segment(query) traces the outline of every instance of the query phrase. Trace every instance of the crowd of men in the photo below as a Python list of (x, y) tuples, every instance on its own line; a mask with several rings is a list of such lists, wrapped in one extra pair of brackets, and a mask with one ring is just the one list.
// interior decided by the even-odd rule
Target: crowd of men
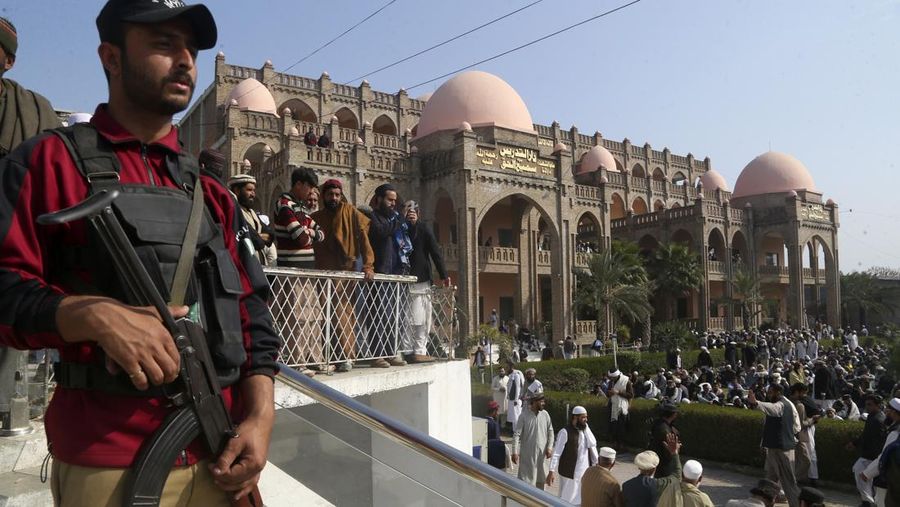
[[(817, 423), (823, 418), (866, 421), (862, 435), (847, 444), (847, 449), (859, 455), (852, 471), (863, 505), (895, 505), (900, 485), (900, 386), (885, 368), (890, 350), (874, 341), (863, 347), (853, 329), (838, 333), (833, 346), (819, 348), (819, 338), (830, 336), (826, 327), (817, 332), (806, 330), (772, 330), (764, 332), (738, 332), (697, 335), (700, 352), (695, 365), (683, 364), (680, 350), (674, 349), (667, 355), (668, 368), (661, 368), (655, 374), (623, 373), (614, 369), (596, 383), (594, 394), (609, 398), (610, 448), (596, 449), (596, 439), (586, 425), (587, 414), (581, 406), (573, 409), (570, 424), (554, 436), (552, 426), (532, 423), (543, 409), (543, 389), (532, 368), (520, 373), (514, 360), (509, 360), (492, 382), (497, 423), (512, 426), (515, 453), (527, 443), (531, 449), (526, 468), (536, 470), (519, 476), (540, 488), (560, 477), (560, 495), (577, 505), (576, 483), (588, 491), (584, 475), (608, 486), (612, 476), (594, 467), (613, 464), (616, 450), (621, 450), (631, 399), (640, 398), (659, 400), (658, 415), (651, 426), (648, 450), (655, 458), (642, 458), (653, 472), (642, 480), (646, 496), (659, 485), (654, 502), (665, 506), (665, 477), (681, 477), (682, 495), (697, 496), (697, 504), (684, 500), (687, 505), (705, 505), (697, 488), (700, 464), (681, 465), (668, 439), (678, 439), (677, 420), (679, 407), (690, 402), (763, 412), (764, 428), (760, 444), (766, 451), (766, 480), (756, 487), (752, 496), (769, 506), (778, 499), (793, 506), (822, 503), (815, 488), (818, 478), (815, 433)], [(540, 452), (550, 459), (548, 472), (542, 472), (543, 460), (534, 461)], [(713, 360), (712, 349), (724, 349), (725, 362)], [(626, 491), (624, 505), (658, 505), (632, 500)], [(603, 505), (613, 497), (603, 493)], [(749, 501), (732, 505), (757, 505)], [(577, 443), (569, 437), (578, 433)], [(582, 505), (594, 505), (581, 498)]]
[[(342, 181), (330, 179), (319, 185), (317, 173), (311, 168), (299, 167), (292, 171), (290, 189), (278, 197), (272, 211), (272, 219), (257, 211), (256, 180), (249, 174), (238, 174), (228, 180), (227, 185), (239, 202), (246, 223), (241, 242), (254, 251), (262, 265), (292, 268), (362, 272), (366, 281), (373, 281), (375, 274), (414, 275), (418, 281), (411, 287), (409, 332), (399, 334), (391, 321), (394, 313), (391, 309), (400, 303), (385, 290), (373, 289), (368, 297), (375, 311), (362, 312), (356, 303), (357, 293), (347, 281), (340, 281), (333, 300), (333, 337), (324, 336), (325, 325), (321, 322), (324, 303), (315, 288), (302, 284), (294, 284), (290, 307), (293, 311), (284, 324), (287, 351), (304, 350), (305, 357), (293, 358), (294, 362), (311, 364), (303, 372), (311, 377), (318, 371), (334, 371), (335, 367), (327, 364), (323, 353), (325, 340), (333, 340), (342, 360), (335, 368), (339, 372), (350, 371), (358, 354), (378, 358), (367, 361), (371, 367), (385, 368), (413, 363), (426, 363), (434, 360), (426, 348), (431, 325), (432, 262), (445, 286), (451, 283), (432, 230), (419, 222), (419, 204), (412, 200), (402, 202), (395, 187), (390, 184), (379, 185), (369, 207), (355, 207), (346, 200)], [(206, 150), (202, 157), (220, 159), (212, 150)], [(361, 328), (368, 330), (367, 337), (357, 336)], [(317, 142), (321, 145), (326, 136), (320, 136)], [(306, 137), (316, 135), (311, 130)], [(366, 326), (357, 325), (362, 319)]]

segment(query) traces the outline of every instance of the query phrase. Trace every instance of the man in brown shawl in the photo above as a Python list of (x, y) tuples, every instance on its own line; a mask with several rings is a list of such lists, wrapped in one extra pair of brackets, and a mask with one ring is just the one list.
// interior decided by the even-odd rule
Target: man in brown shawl
[[(341, 181), (329, 178), (322, 186), (321, 191), (324, 208), (312, 214), (312, 218), (321, 228), (325, 236), (325, 241), (313, 243), (316, 268), (324, 270), (356, 271), (357, 258), (361, 259), (363, 272), (367, 281), (374, 280), (374, 255), (368, 237), (369, 219), (361, 212), (344, 200)], [(337, 281), (334, 290), (334, 328), (343, 353), (344, 362), (338, 366), (338, 371), (348, 371), (355, 356), (356, 337), (355, 333), (356, 321), (354, 310), (355, 295), (354, 284), (347, 281)]]
[(14, 81), (1, 77), (14, 66), (18, 46), (16, 29), (12, 23), (5, 18), (0, 17), (0, 157), (4, 157), (19, 144), (45, 130), (61, 126), (50, 103), (42, 96), (23, 87)]
[[(0, 16), (0, 158), (4, 157), (21, 143), (47, 129), (55, 128), (60, 126), (58, 119), (50, 103), (42, 96), (26, 89), (14, 81), (3, 78), (4, 74), (14, 66), (18, 45), (16, 27), (7, 19)], [(27, 383), (27, 351), (20, 351), (0, 346), (0, 406), (8, 407), (0, 417), (3, 421), (2, 430), (9, 432), (26, 431), (29, 426), (28, 420)], [(16, 398), (17, 403), (11, 404), (12, 398)]]

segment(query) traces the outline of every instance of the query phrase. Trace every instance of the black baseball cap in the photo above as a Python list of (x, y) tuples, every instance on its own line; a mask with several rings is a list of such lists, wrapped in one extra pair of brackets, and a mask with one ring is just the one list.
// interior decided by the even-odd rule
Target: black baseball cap
[(199, 49), (209, 49), (215, 46), (217, 39), (217, 29), (214, 18), (208, 8), (202, 4), (187, 5), (180, 0), (108, 0), (95, 21), (102, 41), (108, 41), (115, 30), (121, 23), (152, 24), (163, 22), (183, 16), (190, 24)]

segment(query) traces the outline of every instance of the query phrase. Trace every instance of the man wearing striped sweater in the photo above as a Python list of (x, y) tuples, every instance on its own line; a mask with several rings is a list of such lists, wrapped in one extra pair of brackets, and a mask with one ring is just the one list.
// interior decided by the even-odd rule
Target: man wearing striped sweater
[(306, 208), (306, 202), (311, 190), (317, 187), (318, 179), (312, 169), (305, 167), (299, 167), (292, 172), (290, 190), (279, 197), (275, 208), (275, 231), (277, 243), (277, 261), (279, 266), (311, 269), (315, 269), (313, 243), (324, 241), (325, 237), (323, 232), (310, 216), (311, 211)]

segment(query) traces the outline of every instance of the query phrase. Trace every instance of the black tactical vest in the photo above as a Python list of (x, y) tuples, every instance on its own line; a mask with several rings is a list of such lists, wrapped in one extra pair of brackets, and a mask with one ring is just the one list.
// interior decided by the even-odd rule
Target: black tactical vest
[[(118, 189), (121, 195), (111, 205), (138, 255), (164, 299), (168, 301), (191, 210), (194, 185), (199, 184), (199, 168), (196, 160), (186, 154), (170, 155), (167, 159), (167, 168), (172, 178), (181, 188), (173, 188), (121, 183), (118, 176), (120, 165), (112, 145), (89, 124), (79, 123), (74, 126), (53, 130), (67, 147), (76, 165), (88, 182), (91, 193), (106, 189)], [(239, 300), (243, 290), (239, 272), (224, 242), (222, 229), (213, 219), (208, 209), (204, 209), (192, 272), (185, 297), (185, 305), (199, 309), (199, 320), (207, 335), (210, 352), (222, 387), (232, 384), (239, 378), (240, 367), (246, 360), (240, 317)], [(91, 230), (86, 248), (65, 249), (55, 263), (56, 275), (78, 293), (105, 295), (133, 305), (139, 304), (125, 289), (98, 239)], [(90, 273), (90, 284), (72, 275), (75, 270)]]

